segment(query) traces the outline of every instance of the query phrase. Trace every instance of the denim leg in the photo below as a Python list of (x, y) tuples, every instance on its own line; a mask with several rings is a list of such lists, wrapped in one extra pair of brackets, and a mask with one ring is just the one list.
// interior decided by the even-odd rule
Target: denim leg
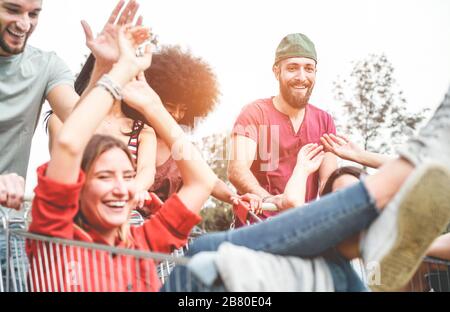
[(334, 249), (333, 249), (325, 253), (324, 258), (332, 275), (335, 292), (364, 292), (369, 290), (364, 284), (360, 278), (351, 265), (349, 261), (344, 258)]
[(271, 219), (260, 223), (230, 231), (207, 234), (197, 239), (190, 245), (187, 255), (191, 256), (202, 251), (215, 251), (225, 241), (252, 249), (280, 255), (307, 257), (317, 256), (351, 236), (365, 229), (377, 217), (378, 213), (374, 203), (362, 182), (338, 192), (333, 193), (307, 205), (286, 211)]
[(209, 286), (202, 283), (195, 275), (191, 273), (187, 267), (183, 265), (177, 265), (173, 270), (169, 276), (168, 280), (164, 284), (160, 290), (160, 292), (225, 292), (226, 290), (222, 282), (218, 279), (213, 285)]
[[(335, 292), (363, 292), (368, 290), (352, 267), (348, 261), (338, 254), (338, 252), (333, 249), (325, 253), (324, 258), (330, 271), (333, 281)], [(161, 288), (160, 292), (223, 292), (227, 291), (220, 277), (211, 285), (204, 285), (186, 266), (180, 265), (174, 268), (165, 284)]]

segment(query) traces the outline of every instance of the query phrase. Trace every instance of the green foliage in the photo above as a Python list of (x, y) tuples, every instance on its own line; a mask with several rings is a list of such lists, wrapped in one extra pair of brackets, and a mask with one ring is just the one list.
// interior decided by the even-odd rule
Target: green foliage
[[(234, 189), (227, 179), (228, 153), (228, 136), (224, 133), (218, 133), (202, 138), (198, 145), (199, 145), (203, 158), (207, 161), (208, 165), (212, 168), (216, 175), (232, 189)], [(227, 203), (222, 202), (210, 196), (210, 199), (206, 206), (201, 212), (203, 220), (199, 227), (209, 232), (228, 230), (233, 220), (232, 206)]]
[(336, 99), (342, 103), (342, 120), (338, 120), (338, 129), (351, 136), (352, 140), (359, 143), (367, 150), (380, 153), (393, 153), (395, 146), (404, 142), (407, 137), (411, 136), (423, 120), (428, 109), (417, 113), (410, 113), (406, 111), (407, 103), (394, 78), (394, 68), (383, 53), (382, 55), (371, 55), (365, 59), (356, 62), (348, 79), (341, 80), (339, 79), (334, 82), (334, 88)]

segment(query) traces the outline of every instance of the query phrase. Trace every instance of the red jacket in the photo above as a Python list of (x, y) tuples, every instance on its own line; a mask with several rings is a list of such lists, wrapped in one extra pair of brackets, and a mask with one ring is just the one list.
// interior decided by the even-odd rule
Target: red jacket
[[(137, 260), (133, 257), (112, 255), (108, 252), (94, 251), (82, 248), (43, 243), (29, 240), (27, 244), (27, 254), (30, 260), (31, 274), (30, 285), (34, 291), (156, 291), (161, 287), (153, 260)], [(95, 230), (86, 226), (82, 229), (73, 222), (79, 210), (79, 195), (85, 179), (84, 173), (80, 171), (78, 182), (72, 185), (62, 184), (52, 180), (45, 176), (47, 164), (38, 168), (38, 184), (35, 190), (35, 196), (32, 209), (32, 220), (29, 231), (38, 234), (66, 239), (103, 244), (107, 244)], [(131, 227), (131, 234), (133, 239), (131, 249), (167, 253), (185, 245), (190, 231), (202, 218), (187, 209), (175, 193), (163, 205), (161, 209), (140, 227)], [(115, 247), (126, 247), (123, 242), (118, 240)]]

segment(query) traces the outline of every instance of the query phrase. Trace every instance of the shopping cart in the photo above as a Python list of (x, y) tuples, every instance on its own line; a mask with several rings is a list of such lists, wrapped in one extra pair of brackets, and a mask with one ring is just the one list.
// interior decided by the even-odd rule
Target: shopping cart
[(19, 250), (20, 252), (24, 252), (24, 243), (12, 243), (11, 231), (15, 229), (26, 229), (27, 225), (27, 220), (29, 220), (29, 216), (31, 209), (32, 196), (25, 196), (23, 204), (20, 211), (4, 208), (0, 206), (0, 260), (0, 292), (8, 291), (11, 287), (12, 281), (13, 283), (11, 270), (12, 266), (12, 261), (15, 255), (13, 250)]
[[(166, 291), (173, 291), (194, 289), (199, 291), (206, 288), (193, 277), (189, 276), (189, 271), (185, 272), (183, 278), (174, 277), (175, 282), (169, 283), (167, 277), (175, 265), (185, 266), (190, 259), (184, 257), (184, 250), (177, 250), (171, 255), (119, 248), (103, 245), (62, 239), (33, 234), (26, 231), (31, 198), (27, 203), (26, 213), (21, 217), (12, 216), (11, 210), (2, 210), (0, 217), (0, 230), (6, 239), (5, 271), (0, 272), (0, 292), (103, 292), (158, 291), (162, 283), (166, 283), (165, 287)], [(27, 251), (32, 251), (31, 256), (27, 255), (25, 246), (27, 242)]]
[[(32, 234), (25, 231), (28, 212), (21, 218), (13, 216), (3, 210), (0, 214), (0, 222), (1, 230), (6, 238), (6, 270), (0, 273), (0, 292), (10, 291), (15, 292), (74, 292), (119, 291), (123, 292), (136, 291), (157, 291), (163, 282), (167, 291), (209, 290), (193, 276), (173, 276), (180, 273), (173, 269), (175, 265), (182, 266), (186, 265), (190, 259), (184, 256), (186, 249), (177, 250), (171, 255), (116, 248), (108, 246), (76, 241), (72, 241)], [(450, 271), (450, 262), (433, 258), (425, 258), (416, 275), (405, 289), (407, 291), (449, 291)], [(373, 281), (366, 276), (367, 269), (359, 258), (351, 263), (366, 284)], [(29, 261), (24, 247), (26, 239), (31, 244), (35, 244), (35, 252)], [(239, 212), (238, 217), (245, 221), (250, 217), (260, 223), (250, 211)], [(188, 270), (184, 270), (183, 274), (190, 274)], [(166, 277), (172, 272), (171, 280)], [(274, 207), (263, 207), (268, 210)], [(192, 236), (204, 234), (200, 232)]]
[[(169, 259), (160, 262), (157, 267), (157, 272), (160, 279), (162, 283), (166, 282), (169, 276), (175, 267), (176, 263)], [(174, 251), (171, 256), (176, 258), (183, 257), (188, 249), (189, 244), (192, 240), (201, 235), (205, 234), (206, 232), (196, 225), (192, 230), (189, 236), (187, 245)], [(148, 193), (151, 195), (151, 200), (145, 202), (145, 204), (148, 208), (148, 211), (152, 214), (156, 213), (159, 210), (163, 203), (156, 194), (152, 193)], [(133, 226), (141, 226), (145, 221), (145, 219), (138, 210), (133, 210), (130, 217), (130, 224)]]

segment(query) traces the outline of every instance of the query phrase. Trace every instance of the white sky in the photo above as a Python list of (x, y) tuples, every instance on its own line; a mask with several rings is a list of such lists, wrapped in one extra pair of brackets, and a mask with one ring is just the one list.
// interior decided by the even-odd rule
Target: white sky
[[(351, 69), (351, 62), (365, 57), (371, 53), (385, 53), (395, 68), (395, 76), (413, 112), (427, 107), (435, 108), (442, 99), (450, 83), (450, 0), (430, 0), (426, 1), (410, 0), (346, 0), (342, 1), (322, 0), (307, 1), (301, 0), (261, 0), (257, 1), (241, 0), (140, 0), (140, 12), (144, 17), (144, 24), (151, 27), (158, 36), (161, 44), (179, 44), (209, 62), (217, 74), (221, 86), (222, 98), (218, 108), (199, 129), (198, 134), (202, 135), (230, 129), (242, 106), (256, 99), (276, 95), (278, 87), (271, 70), (275, 49), (281, 39), (288, 33), (303, 32), (312, 39), (318, 52), (318, 73), (311, 103), (324, 109), (332, 109), (336, 104), (331, 91), (333, 82), (339, 75), (347, 76)], [(79, 20), (86, 19), (96, 33), (100, 31), (117, 0), (45, 0), (38, 27), (28, 43), (45, 50), (52, 50), (65, 60), (74, 73), (78, 72), (88, 50), (84, 43), (84, 36)], [(46, 136), (40, 124), (34, 139), (28, 174), (27, 190), (30, 191), (35, 183), (35, 168), (48, 159)]]

